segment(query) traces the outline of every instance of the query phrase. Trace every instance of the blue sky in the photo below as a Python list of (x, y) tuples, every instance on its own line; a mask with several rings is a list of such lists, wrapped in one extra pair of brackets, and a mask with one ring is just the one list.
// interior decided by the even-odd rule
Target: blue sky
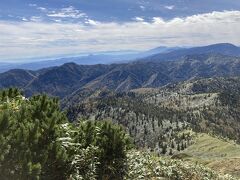
[(32, 0), (0, 0), (0, 61), (7, 61), (28, 58), (51, 57), (65, 55), (103, 51), (134, 50), (143, 50), (153, 48), (159, 46), (195, 46), (223, 42), (228, 42), (240, 45), (240, 0), (126, 0)]

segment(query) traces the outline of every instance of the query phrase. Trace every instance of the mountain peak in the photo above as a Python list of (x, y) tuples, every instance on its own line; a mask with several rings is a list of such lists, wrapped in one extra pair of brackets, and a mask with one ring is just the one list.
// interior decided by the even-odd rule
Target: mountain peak
[(70, 63), (66, 63), (61, 66), (60, 67), (72, 69), (73, 68), (78, 67), (78, 65), (77, 64), (73, 62), (68, 62)]
[(170, 61), (177, 60), (184, 56), (190, 55), (209, 54), (219, 54), (227, 56), (233, 56), (240, 57), (240, 47), (238, 47), (232, 44), (228, 43), (217, 43), (219, 44), (214, 44), (206, 46), (196, 47), (183, 49), (179, 49), (172, 51), (168, 53), (162, 53), (151, 56), (141, 60), (148, 61)]
[(218, 47), (231, 48), (240, 48), (235, 45), (230, 43), (216, 43), (218, 44), (214, 44), (206, 46), (207, 47)]

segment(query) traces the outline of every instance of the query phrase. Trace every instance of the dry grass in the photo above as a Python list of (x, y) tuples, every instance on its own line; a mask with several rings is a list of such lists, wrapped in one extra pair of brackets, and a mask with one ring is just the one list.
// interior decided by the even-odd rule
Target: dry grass
[(205, 164), (209, 167), (222, 174), (230, 174), (238, 178), (240, 178), (240, 145), (237, 144), (231, 141), (228, 141), (224, 140), (205, 134), (201, 134), (196, 138), (196, 142), (185, 150), (186, 151), (182, 152), (190, 156), (190, 158), (186, 156), (188, 160), (200, 162)]

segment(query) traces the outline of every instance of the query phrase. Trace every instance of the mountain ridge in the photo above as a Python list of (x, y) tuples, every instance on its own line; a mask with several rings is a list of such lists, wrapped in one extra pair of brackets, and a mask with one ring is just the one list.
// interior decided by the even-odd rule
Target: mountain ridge
[(169, 61), (176, 60), (183, 56), (194, 54), (201, 54), (212, 53), (240, 57), (240, 48), (232, 44), (228, 43), (220, 43), (206, 46), (194, 47), (169, 47), (161, 46), (148, 50), (142, 52), (138, 52), (132, 53), (128, 52), (117, 54), (111, 54), (111, 52), (105, 52), (97, 54), (90, 54), (86, 56), (58, 58), (54, 60), (47, 60), (28, 63), (0, 63), (1, 67), (0, 68), (0, 72), (5, 72), (11, 69), (17, 69), (38, 70), (43, 68), (47, 68), (56, 66), (60, 66), (66, 63), (75, 62), (76, 64), (83, 65), (107, 64), (115, 63), (119, 64), (124, 63), (128, 63), (134, 61)]
[(119, 52), (119, 54), (116, 52), (108, 52), (96, 53), (85, 55), (84, 55), (77, 57), (68, 57), (58, 58), (50, 60), (45, 60), (33, 62), (17, 63), (0, 63), (0, 72), (5, 72), (11, 69), (21, 69), (34, 70), (38, 70), (43, 68), (47, 68), (56, 66), (60, 66), (64, 64), (73, 62), (80, 65), (86, 65), (107, 64), (117, 63), (118, 64), (125, 63), (136, 60), (137, 59), (160, 53), (170, 52), (177, 49), (180, 49), (180, 47), (161, 47), (163, 46), (145, 51), (133, 52)]
[[(201, 54), (199, 55), (190, 55), (183, 57), (176, 61), (150, 62), (137, 61), (123, 64), (97, 65), (78, 65), (74, 63), (68, 63), (58, 67), (48, 68), (36, 71), (14, 70), (0, 74), (0, 87), (5, 88), (15, 86), (23, 89), (29, 95), (36, 93), (45, 93), (63, 98), (74, 92), (80, 92), (86, 90), (91, 91), (95, 91), (99, 89), (107, 89), (117, 91), (127, 91), (138, 88), (149, 87), (157, 87), (165, 85), (169, 83), (176, 82), (196, 78), (205, 78), (219, 76), (235, 76), (240, 75), (240, 58), (221, 55), (219, 54)], [(34, 79), (32, 75), (36, 76)]]
[(156, 54), (151, 56), (146, 59), (140, 59), (143, 61), (171, 61), (176, 60), (180, 57), (188, 55), (201, 54), (206, 54), (210, 53), (215, 54), (220, 54), (224, 55), (240, 57), (240, 47), (234, 45), (229, 43), (217, 43), (219, 44), (214, 44), (206, 46), (197, 47), (182, 49), (178, 49), (174, 51), (166, 53), (160, 54)]

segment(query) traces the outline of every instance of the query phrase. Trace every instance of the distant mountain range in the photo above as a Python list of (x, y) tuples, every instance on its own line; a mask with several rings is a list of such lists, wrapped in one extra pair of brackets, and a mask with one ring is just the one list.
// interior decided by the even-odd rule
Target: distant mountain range
[(43, 68), (47, 68), (55, 66), (60, 66), (66, 63), (72, 62), (81, 65), (107, 64), (117, 63), (118, 64), (122, 63), (126, 63), (137, 60), (144, 61), (171, 61), (176, 60), (183, 56), (197, 54), (201, 54), (212, 53), (240, 57), (240, 48), (234, 45), (226, 43), (222, 43), (220, 44), (216, 44), (207, 46), (191, 48), (171, 47), (166, 47), (162, 46), (143, 52), (121, 52), (117, 53), (109, 52), (104, 52), (101, 54), (92, 54), (84, 56), (76, 57), (70, 57), (62, 58), (54, 60), (47, 60), (28, 63), (0, 63), (0, 72), (5, 72), (12, 69), (38, 70)]
[(176, 49), (176, 50), (165, 53), (157, 54), (151, 56), (147, 58), (144, 58), (141, 60), (146, 61), (171, 61), (179, 59), (179, 57), (188, 55), (205, 54), (210, 54), (208, 53), (215, 54), (220, 54), (224, 55), (240, 57), (240, 47), (238, 47), (232, 44), (226, 43), (221, 43), (219, 44), (215, 44), (207, 46), (200, 47)]
[(22, 88), (29, 95), (37, 93), (45, 93), (63, 98), (76, 93), (95, 91), (101, 89), (107, 89), (117, 91), (127, 91), (138, 88), (147, 87), (157, 87), (165, 85), (172, 82), (176, 82), (196, 78), (202, 78), (222, 76), (236, 76), (240, 75), (240, 57), (235, 57), (209, 53), (211, 54), (188, 55), (180, 57), (175, 61), (135, 61), (130, 63), (105, 65), (78, 65), (74, 63), (68, 63), (61, 66), (43, 69), (37, 71), (23, 70), (13, 70), (0, 74), (0, 88), (4, 88), (14, 86)]
[(25, 63), (0, 63), (0, 72), (5, 72), (12, 69), (18, 69), (35, 70), (39, 70), (39, 69), (62, 65), (66, 63), (73, 62), (77, 64), (84, 65), (104, 64), (119, 63), (124, 63), (149, 56), (156, 54), (163, 53), (167, 53), (181, 48), (179, 47), (172, 47), (174, 48), (166, 47), (159, 47), (143, 52), (137, 52), (127, 51), (121, 52), (123, 51), (117, 52), (103, 52), (99, 54), (91, 54), (83, 56), (76, 57), (72, 57), (58, 58), (54, 60), (48, 60), (40, 61)]

